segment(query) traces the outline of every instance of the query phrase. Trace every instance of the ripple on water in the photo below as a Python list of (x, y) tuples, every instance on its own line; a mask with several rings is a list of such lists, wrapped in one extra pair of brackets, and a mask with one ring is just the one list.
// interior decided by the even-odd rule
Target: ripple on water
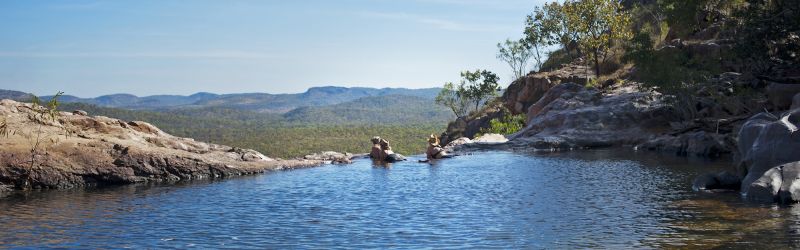
[(690, 191), (689, 184), (695, 174), (719, 170), (725, 163), (713, 163), (641, 153), (604, 151), (590, 151), (527, 155), (499, 152), (486, 152), (440, 161), (432, 165), (416, 163), (416, 159), (386, 167), (373, 167), (369, 161), (358, 161), (351, 165), (294, 170), (221, 181), (197, 182), (170, 186), (140, 185), (96, 189), (19, 193), (0, 199), (0, 247), (158, 248), (217, 247), (245, 248), (329, 248), (333, 247), (368, 248), (470, 247), (475, 248), (632, 248), (756, 246), (794, 247), (798, 240), (800, 208), (781, 209), (744, 203), (734, 194), (712, 196)]

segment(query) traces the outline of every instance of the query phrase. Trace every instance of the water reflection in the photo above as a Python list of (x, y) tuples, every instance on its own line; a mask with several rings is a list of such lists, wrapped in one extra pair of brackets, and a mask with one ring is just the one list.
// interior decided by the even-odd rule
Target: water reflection
[(736, 193), (710, 194), (691, 192), (690, 181), (696, 174), (728, 168), (728, 162), (714, 162), (631, 152), (590, 151), (526, 154), (488, 152), (429, 163), (418, 163), (416, 158), (386, 166), (364, 160), (348, 166), (333, 166), (288, 171), (252, 177), (171, 185), (135, 185), (97, 189), (15, 193), (0, 200), (0, 247), (161, 248), (181, 248), (192, 246), (203, 248), (279, 248), (348, 246), (353, 248), (488, 247), (513, 248), (782, 248), (798, 246), (800, 207), (783, 208), (745, 203)]

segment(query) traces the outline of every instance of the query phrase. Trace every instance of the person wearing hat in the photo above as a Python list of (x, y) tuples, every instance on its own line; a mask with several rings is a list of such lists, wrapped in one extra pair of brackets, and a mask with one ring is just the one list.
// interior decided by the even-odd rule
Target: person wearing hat
[(371, 140), (373, 146), (372, 146), (370, 154), (369, 153), (370, 158), (377, 160), (383, 160), (382, 156), (381, 141), (382, 139), (378, 136), (374, 136)]
[(440, 142), (439, 138), (435, 135), (431, 134), (428, 139), (428, 146), (426, 151), (426, 155), (427, 159), (431, 160), (432, 159), (439, 159), (444, 158), (448, 155), (447, 154), (444, 149), (440, 146)]

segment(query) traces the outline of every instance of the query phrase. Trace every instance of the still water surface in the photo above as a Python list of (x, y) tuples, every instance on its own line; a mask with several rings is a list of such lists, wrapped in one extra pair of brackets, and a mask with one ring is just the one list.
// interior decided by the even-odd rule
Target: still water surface
[(586, 151), (543, 154), (520, 154), (505, 152), (483, 152), (428, 164), (417, 163), (416, 159), (387, 167), (375, 166), (366, 159), (347, 166), (328, 166), (218, 181), (185, 183), (174, 185), (134, 185), (97, 189), (16, 193), (0, 198), (0, 247), (161, 248), (380, 248), (461, 247), (474, 248), (643, 248), (700, 247), (783, 248), (800, 246), (800, 208), (745, 203), (734, 193), (713, 194), (693, 192), (689, 184), (696, 174), (728, 168), (729, 162), (714, 162), (623, 151)]

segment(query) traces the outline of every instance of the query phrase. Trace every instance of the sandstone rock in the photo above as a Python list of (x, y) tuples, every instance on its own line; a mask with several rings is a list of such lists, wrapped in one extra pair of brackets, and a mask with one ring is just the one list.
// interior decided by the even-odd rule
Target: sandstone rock
[(448, 124), (447, 130), (440, 136), (441, 140), (441, 143), (445, 144), (453, 140), (463, 137), (471, 138), (480, 132), (482, 128), (489, 128), (491, 120), (501, 118), (506, 115), (506, 111), (501, 108), (500, 105), (491, 105), (486, 107), (482, 111), (465, 118), (460, 118)]
[(485, 134), (471, 141), (474, 143), (504, 143), (508, 141), (508, 140), (504, 135), (498, 134)]
[(75, 110), (71, 113), (74, 115), (84, 116), (88, 116), (88, 112), (81, 110)]
[(10, 186), (16, 189), (45, 188), (66, 188), (99, 185), (157, 182), (225, 177), (252, 174), (281, 169), (314, 166), (324, 163), (316, 160), (297, 160), (279, 161), (273, 160), (253, 150), (232, 148), (227, 146), (198, 142), (192, 139), (172, 136), (145, 122), (128, 122), (101, 116), (92, 117), (62, 112), (57, 121), (48, 121), (41, 127), (43, 143), (34, 157), (34, 167), (30, 165), (31, 154), (29, 139), (24, 136), (35, 132), (37, 121), (32, 120), (33, 109), (30, 104), (4, 100), (0, 104), (0, 110), (10, 111), (2, 114), (12, 130), (17, 131), (0, 141), (0, 186)]
[(163, 132), (159, 129), (151, 124), (141, 121), (132, 121), (127, 123), (127, 125), (129, 125), (135, 130), (140, 132), (152, 134), (157, 135), (163, 134)]
[(787, 110), (792, 106), (794, 97), (800, 92), (800, 84), (787, 84), (777, 83), (773, 82), (768, 85), (766, 91), (770, 101), (774, 107), (778, 110)]
[(331, 151), (322, 152), (308, 155), (303, 157), (303, 159), (308, 160), (322, 161), (327, 163), (346, 164), (352, 163), (351, 159), (355, 157), (354, 155), (347, 153), (342, 153)]
[(673, 116), (667, 106), (663, 104), (660, 96), (656, 93), (629, 92), (615, 93), (604, 95), (595, 89), (571, 83), (564, 83), (553, 88), (541, 99), (529, 109), (527, 127), (509, 137), (511, 143), (519, 147), (525, 147), (542, 150), (607, 147), (611, 146), (634, 145), (643, 142), (654, 134), (649, 130), (661, 127), (667, 127)]
[[(783, 181), (787, 181), (787, 188), (794, 185), (793, 176), (798, 165), (794, 164), (786, 165), (784, 164), (800, 161), (800, 132), (795, 131), (800, 123), (800, 109), (795, 109), (776, 116), (766, 113), (760, 113), (750, 118), (742, 127), (738, 135), (739, 140), (738, 151), (741, 159), (737, 166), (739, 173), (743, 177), (741, 191), (744, 196), (757, 200), (775, 200), (782, 185)], [(788, 201), (783, 199), (790, 196), (781, 196), (782, 201)], [(784, 189), (791, 193), (793, 189)], [(775, 199), (769, 198), (771, 194)]]
[(465, 144), (469, 144), (474, 142), (472, 140), (466, 137), (462, 137), (454, 140), (445, 145), (444, 149), (448, 152), (453, 152), (458, 151), (461, 146)]
[[(570, 93), (576, 93), (585, 88), (581, 85), (570, 83), (565, 83), (553, 88), (549, 91), (541, 98), (534, 104), (530, 106), (526, 113), (528, 118), (526, 123), (543, 112), (546, 107), (555, 100), (562, 97), (564, 95)], [(590, 95), (599, 95), (599, 92), (593, 91)]]
[(585, 85), (589, 79), (593, 77), (593, 71), (585, 66), (576, 64), (569, 64), (562, 68), (553, 71), (531, 74), (516, 80), (510, 85), (501, 98), (504, 102), (505, 107), (514, 114), (526, 114), (529, 108), (547, 93), (549, 89), (561, 83), (570, 82)]

